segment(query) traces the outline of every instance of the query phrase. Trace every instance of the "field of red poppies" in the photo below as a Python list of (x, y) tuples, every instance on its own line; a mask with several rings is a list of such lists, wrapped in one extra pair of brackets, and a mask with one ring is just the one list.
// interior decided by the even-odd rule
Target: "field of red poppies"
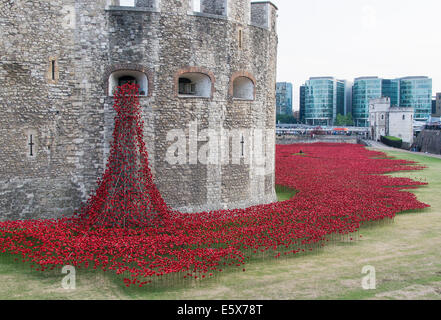
[(278, 146), (276, 152), (276, 184), (299, 191), (295, 197), (287, 201), (243, 209), (187, 214), (174, 211), (167, 207), (152, 179), (142, 132), (143, 125), (140, 115), (136, 88), (130, 85), (122, 88), (116, 97), (115, 106), (116, 111), (114, 139), (106, 171), (98, 183), (99, 187), (80, 212), (72, 217), (58, 220), (9, 221), (0, 223), (0, 253), (16, 255), (16, 260), (31, 264), (32, 268), (41, 271), (72, 265), (78, 268), (89, 268), (112, 272), (121, 276), (126, 285), (144, 286), (166, 277), (185, 279), (205, 279), (232, 268), (245, 271), (245, 263), (255, 255), (273, 259), (281, 256), (292, 255), (324, 246), (329, 239), (337, 237), (353, 237), (363, 224), (392, 218), (399, 212), (429, 207), (404, 190), (426, 184), (406, 178), (394, 178), (382, 175), (391, 172), (424, 169), (416, 164), (408, 161), (387, 159), (382, 153), (370, 151), (359, 145), (331, 144), (305, 144)]

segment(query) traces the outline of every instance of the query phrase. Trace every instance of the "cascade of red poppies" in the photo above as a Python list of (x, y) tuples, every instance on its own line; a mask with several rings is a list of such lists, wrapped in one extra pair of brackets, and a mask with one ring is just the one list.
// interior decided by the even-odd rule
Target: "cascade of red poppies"
[(149, 167), (148, 156), (143, 135), (144, 123), (141, 116), (139, 98), (138, 85), (128, 83), (116, 89), (114, 107), (116, 112), (113, 139), (110, 150), (110, 154), (105, 172), (99, 183), (96, 193), (91, 197), (83, 208), (79, 217), (79, 221), (89, 227), (115, 227), (124, 228), (154, 226), (166, 215), (168, 209), (155, 184)]

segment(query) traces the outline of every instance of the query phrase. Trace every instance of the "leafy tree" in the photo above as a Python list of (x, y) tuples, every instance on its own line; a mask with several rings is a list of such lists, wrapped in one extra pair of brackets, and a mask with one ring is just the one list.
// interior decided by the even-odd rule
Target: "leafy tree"
[(346, 125), (346, 116), (340, 115), (342, 114), (337, 114), (336, 120), (335, 123), (336, 126), (342, 126)]
[(351, 113), (349, 113), (345, 116), (340, 114), (337, 114), (336, 120), (335, 123), (336, 126), (353, 126), (354, 124), (353, 118)]

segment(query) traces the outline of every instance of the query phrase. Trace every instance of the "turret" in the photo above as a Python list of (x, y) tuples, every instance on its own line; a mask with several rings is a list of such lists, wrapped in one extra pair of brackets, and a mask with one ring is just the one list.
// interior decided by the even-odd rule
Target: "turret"
[(273, 31), (276, 31), (276, 26), (277, 12), (278, 8), (272, 3), (268, 1), (261, 1), (257, 2), (251, 2), (251, 24), (260, 27), (266, 28)]

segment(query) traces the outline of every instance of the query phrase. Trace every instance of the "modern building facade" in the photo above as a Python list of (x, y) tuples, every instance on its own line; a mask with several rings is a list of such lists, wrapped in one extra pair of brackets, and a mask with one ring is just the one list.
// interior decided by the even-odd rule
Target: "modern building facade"
[(299, 108), (299, 119), (300, 123), (304, 123), (305, 121), (306, 102), (306, 87), (307, 86), (303, 85), (301, 86), (300, 87), (300, 91), (299, 95), (300, 99)]
[(306, 124), (315, 125), (321, 125), (328, 126), (333, 124), (338, 113), (344, 114), (347, 107), (346, 96), (346, 80), (338, 80), (332, 77), (311, 77), (305, 84), (303, 89), (301, 87), (301, 99), (300, 103), (302, 108), (302, 89), (304, 92), (304, 100), (305, 120)]
[(398, 79), (382, 79), (382, 96), (390, 98), (390, 102), (392, 106), (399, 106), (400, 104), (400, 80)]
[(337, 80), (336, 83), (337, 89), (336, 87), (337, 93), (337, 104), (336, 113), (338, 114), (345, 115), (346, 111), (346, 81), (344, 80)]
[(293, 105), (293, 87), (291, 83), (285, 82), (278, 82), (276, 85), (276, 105), (277, 115), (292, 115), (293, 113), (292, 107)]
[(408, 77), (400, 79), (400, 107), (410, 107), (414, 108), (415, 116), (415, 121), (426, 121), (430, 118), (431, 114), (432, 104), (432, 79), (425, 77)]
[(354, 121), (357, 126), (369, 126), (368, 110), (369, 100), (384, 97), (390, 97), (391, 106), (396, 106), (414, 109), (414, 119), (417, 121), (426, 121), (430, 118), (432, 111), (432, 79), (425, 77), (408, 77), (393, 79), (383, 79), (376, 77), (362, 77), (355, 79), (353, 89), (353, 100), (352, 105)]
[(365, 127), (368, 126), (369, 120), (369, 101), (372, 99), (378, 99), (382, 97), (382, 79), (375, 77), (361, 77), (354, 80), (353, 91), (352, 110), (355, 126)]

